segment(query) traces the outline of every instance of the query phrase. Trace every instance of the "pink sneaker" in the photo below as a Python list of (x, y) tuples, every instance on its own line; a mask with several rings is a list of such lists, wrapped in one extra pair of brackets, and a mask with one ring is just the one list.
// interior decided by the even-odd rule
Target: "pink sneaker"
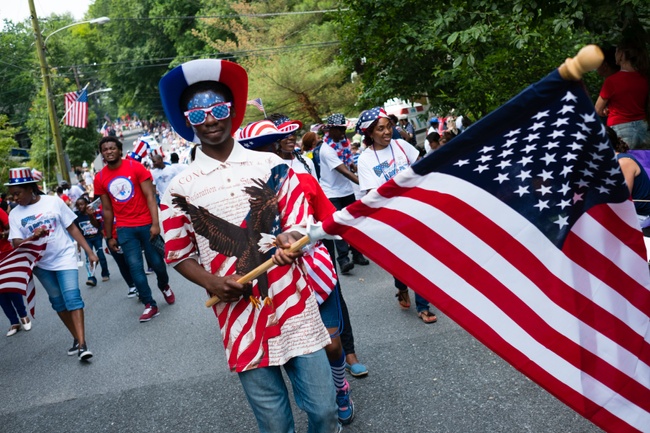
[(139, 320), (141, 322), (147, 322), (151, 320), (153, 318), (159, 315), (159, 314), (157, 306), (151, 306), (150, 304), (146, 304), (145, 309), (143, 313), (140, 317)]
[(162, 293), (165, 299), (165, 300), (169, 305), (174, 304), (175, 300), (175, 296), (168, 284), (165, 289), (162, 290)]

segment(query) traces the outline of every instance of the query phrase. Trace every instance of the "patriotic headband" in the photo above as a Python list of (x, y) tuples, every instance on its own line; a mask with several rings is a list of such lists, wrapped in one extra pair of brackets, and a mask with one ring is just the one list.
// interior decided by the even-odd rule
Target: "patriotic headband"
[(364, 136), (366, 131), (378, 118), (388, 118), (386, 111), (381, 107), (375, 107), (373, 108), (362, 112), (356, 125), (356, 131)]
[(250, 123), (245, 127), (236, 131), (234, 137), (243, 147), (250, 149), (255, 149), (265, 145), (270, 144), (283, 139), (295, 133), (300, 127), (297, 123), (293, 123), (289, 122), (286, 126), (278, 127), (271, 120), (263, 120)]
[(161, 99), (165, 113), (173, 129), (184, 139), (191, 142), (199, 143), (200, 141), (191, 127), (187, 126), (185, 118), (179, 104), (181, 95), (186, 88), (193, 84), (204, 81), (212, 81), (221, 82), (232, 91), (235, 116), (232, 120), (232, 131), (236, 131), (242, 123), (246, 110), (248, 91), (248, 77), (246, 71), (238, 64), (224, 60), (212, 59), (200, 59), (188, 62), (176, 67), (163, 76), (159, 83), (159, 88)]

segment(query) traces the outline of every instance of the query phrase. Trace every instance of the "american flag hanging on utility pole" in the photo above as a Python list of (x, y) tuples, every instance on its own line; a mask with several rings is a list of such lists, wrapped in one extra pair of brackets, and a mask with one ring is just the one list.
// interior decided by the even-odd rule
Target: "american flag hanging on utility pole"
[(64, 117), (65, 125), (80, 128), (86, 128), (87, 124), (88, 110), (88, 100), (86, 88), (85, 88), (79, 91), (66, 93), (65, 96), (65, 105), (66, 113)]

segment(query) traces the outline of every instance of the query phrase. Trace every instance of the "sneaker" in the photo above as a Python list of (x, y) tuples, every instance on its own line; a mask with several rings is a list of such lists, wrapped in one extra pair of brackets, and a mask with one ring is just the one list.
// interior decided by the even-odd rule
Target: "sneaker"
[(354, 263), (348, 258), (343, 259), (339, 264), (340, 269), (343, 274), (347, 274), (348, 272), (354, 268)]
[(338, 408), (338, 419), (341, 424), (346, 425), (350, 424), (353, 420), (354, 416), (354, 405), (350, 397), (349, 383), (346, 381), (345, 385), (343, 389), (337, 392), (336, 400)]
[(102, 278), (102, 282), (106, 282), (110, 280), (110, 276), (103, 276)]
[(79, 343), (77, 339), (74, 339), (73, 341), (73, 345), (67, 352), (68, 355), (71, 356), (78, 353), (79, 349)]
[(92, 358), (93, 355), (91, 351), (87, 349), (87, 347), (85, 343), (84, 345), (79, 347), (78, 354), (78, 359), (81, 361), (86, 361), (91, 358)]
[(154, 272), (152, 268), (149, 267), (145, 272), (146, 275), (154, 274), (152, 273)]
[(92, 286), (92, 287), (96, 286), (97, 282), (97, 279), (94, 277), (89, 277), (87, 281), (86, 280), (86, 285), (88, 286)]
[(361, 254), (357, 254), (359, 255), (353, 256), (353, 262), (354, 264), (364, 266), (369, 265), (370, 261)]
[(168, 284), (165, 289), (161, 290), (165, 300), (169, 305), (174, 304), (175, 300), (175, 296)]
[(139, 320), (141, 322), (147, 322), (151, 320), (153, 318), (159, 315), (159, 314), (157, 306), (151, 306), (150, 304), (146, 304), (145, 309), (143, 313), (140, 317)]
[(134, 287), (130, 287), (128, 291), (127, 297), (132, 298), (136, 297), (138, 294), (137, 289)]

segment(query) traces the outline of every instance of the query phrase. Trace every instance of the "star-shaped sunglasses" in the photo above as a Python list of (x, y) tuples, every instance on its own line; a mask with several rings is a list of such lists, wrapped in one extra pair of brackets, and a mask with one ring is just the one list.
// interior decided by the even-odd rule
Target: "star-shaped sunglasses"
[(202, 124), (207, 120), (207, 116), (209, 112), (216, 120), (223, 120), (230, 116), (230, 112), (231, 102), (226, 102), (224, 103), (218, 103), (209, 107), (192, 109), (184, 112), (184, 116), (188, 119), (189, 123), (194, 126)]

